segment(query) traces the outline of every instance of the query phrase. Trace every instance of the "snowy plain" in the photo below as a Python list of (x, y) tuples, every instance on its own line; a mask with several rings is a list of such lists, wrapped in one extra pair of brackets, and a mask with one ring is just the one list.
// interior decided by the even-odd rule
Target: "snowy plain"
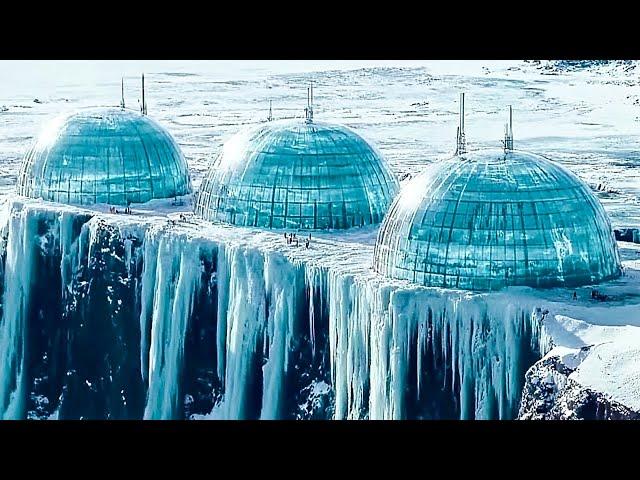
[(184, 151), (197, 187), (210, 162), (225, 141), (245, 125), (261, 122), (268, 116), (269, 99), (273, 101), (274, 118), (303, 117), (308, 82), (314, 80), (317, 119), (339, 122), (354, 128), (380, 148), (398, 175), (417, 172), (425, 165), (451, 155), (454, 149), (459, 91), (467, 92), (466, 135), (471, 148), (500, 145), (509, 104), (513, 106), (516, 147), (544, 154), (564, 164), (594, 187), (600, 184), (618, 193), (599, 193), (616, 226), (640, 225), (640, 137), (638, 133), (640, 107), (637, 64), (617, 63), (580, 68), (554, 64), (517, 61), (486, 62), (472, 61), (410, 62), (405, 61), (331, 62), (264, 61), (254, 62), (213, 61), (1, 61), (0, 66), (0, 193), (9, 193), (15, 181), (19, 162), (46, 121), (58, 114), (81, 107), (119, 105), (121, 81), (124, 77), (126, 105), (136, 108), (140, 92), (140, 72), (146, 73), (148, 113), (170, 130)]
[[(58, 114), (81, 107), (117, 105), (120, 99), (120, 77), (124, 77), (126, 103), (134, 107), (140, 94), (139, 73), (145, 70), (149, 113), (172, 133), (187, 157), (196, 189), (220, 146), (243, 126), (264, 121), (272, 99), (275, 118), (303, 117), (307, 82), (314, 80), (317, 118), (352, 126), (381, 150), (400, 178), (453, 153), (459, 91), (467, 92), (466, 130), (470, 148), (500, 145), (508, 104), (514, 107), (514, 129), (516, 148), (543, 154), (565, 165), (594, 188), (616, 227), (640, 227), (640, 91), (637, 62), (617, 62), (586, 66), (553, 62), (186, 62), (36, 62), (0, 61), (0, 194), (4, 200), (11, 195), (21, 159), (44, 124)], [(555, 347), (548, 355), (560, 354), (578, 363), (572, 378), (586, 386), (602, 392), (633, 409), (640, 410), (640, 249), (633, 245), (620, 243), (626, 276), (599, 289), (611, 298), (604, 304), (590, 299), (590, 288), (578, 289), (578, 301), (570, 301), (570, 292), (559, 290), (525, 293), (538, 298), (541, 306), (551, 311), (545, 325)], [(290, 251), (298, 260), (315, 261), (326, 256), (352, 273), (371, 275), (369, 262), (376, 228), (341, 234), (323, 233), (310, 251)], [(260, 248), (283, 248), (277, 234), (260, 234)], [(159, 207), (171, 216), (189, 209), (188, 199), (181, 208)], [(157, 205), (134, 209), (135, 214), (149, 216)], [(595, 345), (587, 356), (578, 354), (584, 345)], [(201, 224), (190, 227), (202, 232)]]

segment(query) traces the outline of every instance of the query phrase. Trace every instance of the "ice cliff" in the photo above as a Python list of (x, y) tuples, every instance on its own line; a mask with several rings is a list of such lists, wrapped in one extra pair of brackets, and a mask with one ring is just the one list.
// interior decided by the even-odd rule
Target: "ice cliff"
[(111, 418), (179, 419), (183, 418), (292, 419), (516, 418), (526, 371), (541, 355), (541, 311), (535, 298), (514, 291), (488, 295), (412, 287), (406, 283), (384, 280), (369, 269), (372, 246), (314, 238), (309, 249), (289, 247), (281, 234), (211, 225), (191, 219), (178, 222), (162, 217), (111, 215), (39, 202), (13, 200), (4, 207), (1, 236), (2, 319), (0, 325), (0, 418)]

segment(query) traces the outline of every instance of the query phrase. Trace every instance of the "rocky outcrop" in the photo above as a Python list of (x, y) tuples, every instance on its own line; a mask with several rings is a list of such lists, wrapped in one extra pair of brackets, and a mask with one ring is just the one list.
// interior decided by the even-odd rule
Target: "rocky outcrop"
[[(530, 368), (525, 377), (525, 383), (518, 418), (524, 420), (629, 420), (640, 419), (640, 413), (632, 410), (602, 394), (581, 385), (569, 377), (575, 369), (567, 365), (559, 355), (544, 357)], [(584, 347), (577, 356), (586, 355), (591, 347)]]

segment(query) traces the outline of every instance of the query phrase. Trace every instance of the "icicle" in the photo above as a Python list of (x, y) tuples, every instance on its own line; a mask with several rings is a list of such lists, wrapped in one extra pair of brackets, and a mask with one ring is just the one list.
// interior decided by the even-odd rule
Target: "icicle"
[(184, 350), (184, 343), (188, 322), (192, 311), (195, 292), (200, 278), (200, 261), (198, 248), (188, 242), (182, 237), (168, 237), (162, 236), (158, 247), (156, 288), (154, 299), (149, 357), (149, 384), (144, 419), (165, 419), (180, 418), (182, 406), (181, 388), (180, 384), (182, 373)]
[(154, 294), (156, 290), (156, 277), (158, 262), (158, 250), (159, 242), (157, 238), (157, 232), (153, 230), (146, 235), (144, 246), (144, 258), (141, 287), (140, 339), (141, 343), (140, 354), (142, 380), (146, 386), (149, 381), (149, 358), (151, 327), (154, 309)]
[(331, 363), (331, 378), (335, 391), (335, 419), (347, 419), (348, 411), (348, 393), (349, 389), (347, 367), (348, 330), (346, 324), (352, 302), (349, 296), (350, 291), (345, 280), (330, 271), (330, 293), (329, 316), (330, 320), (329, 327), (329, 332)]
[(265, 282), (267, 294), (271, 298), (267, 323), (268, 360), (263, 369), (263, 391), (261, 415), (261, 419), (274, 419), (283, 418), (286, 397), (285, 386), (286, 374), (288, 370), (289, 354), (295, 333), (299, 330), (297, 323), (300, 316), (300, 295), (304, 290), (304, 279), (300, 277), (300, 272), (295, 266), (278, 254), (271, 254), (266, 257), (265, 274)]
[(262, 335), (266, 321), (265, 312), (265, 283), (263, 273), (263, 259), (258, 251), (235, 246), (227, 247), (225, 251), (230, 260), (228, 295), (227, 330), (225, 388), (225, 395), (223, 409), (223, 419), (245, 419), (252, 415), (249, 406), (252, 394), (251, 387), (255, 379), (257, 364), (262, 364), (262, 356), (258, 349), (258, 340)]
[(216, 333), (217, 343), (217, 375), (219, 380), (224, 388), (226, 364), (227, 320), (228, 308), (228, 289), (229, 269), (230, 271), (229, 256), (227, 255), (225, 245), (221, 243), (218, 247), (217, 252), (217, 258), (216, 279), (218, 295), (217, 316), (217, 329)]
[(308, 292), (309, 312), (308, 310), (309, 326), (309, 338), (311, 343), (312, 353), (312, 359), (315, 359), (316, 351), (316, 327), (315, 308), (316, 292), (320, 292), (319, 297), (320, 303), (319, 308), (319, 312), (321, 315), (323, 306), (322, 302), (324, 298), (325, 293), (323, 280), (326, 276), (326, 272), (323, 272), (318, 268), (309, 265), (305, 270), (305, 282)]
[(73, 270), (77, 263), (79, 247), (77, 240), (73, 238), (73, 227), (75, 215), (69, 212), (61, 212), (59, 219), (60, 240), (61, 250), (61, 271), (62, 283), (64, 290), (61, 294), (68, 295), (72, 293)]
[(26, 206), (17, 211), (13, 211), (9, 219), (9, 233), (5, 269), (2, 323), (0, 325), (0, 393), (0, 419), (26, 419), (27, 381), (26, 363), (28, 358), (27, 339), (31, 284), (33, 280), (33, 267), (35, 244), (34, 240), (37, 236), (38, 216), (32, 214)]
[(371, 309), (373, 305), (366, 285), (362, 284), (355, 285), (352, 276), (340, 275), (330, 272), (329, 301), (329, 328), (332, 381), (335, 389), (335, 419), (347, 419), (365, 418), (368, 407), (369, 373), (369, 346)]

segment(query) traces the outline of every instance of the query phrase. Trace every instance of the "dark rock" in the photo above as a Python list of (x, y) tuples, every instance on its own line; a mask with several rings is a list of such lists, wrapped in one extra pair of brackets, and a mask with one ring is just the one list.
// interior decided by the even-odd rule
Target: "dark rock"
[[(539, 361), (527, 371), (518, 418), (524, 420), (635, 420), (640, 419), (640, 413), (632, 410), (610, 398), (601, 392), (597, 392), (585, 387), (569, 377), (574, 370), (563, 363), (559, 356), (554, 356)], [(586, 354), (591, 347), (583, 347), (579, 355)]]

